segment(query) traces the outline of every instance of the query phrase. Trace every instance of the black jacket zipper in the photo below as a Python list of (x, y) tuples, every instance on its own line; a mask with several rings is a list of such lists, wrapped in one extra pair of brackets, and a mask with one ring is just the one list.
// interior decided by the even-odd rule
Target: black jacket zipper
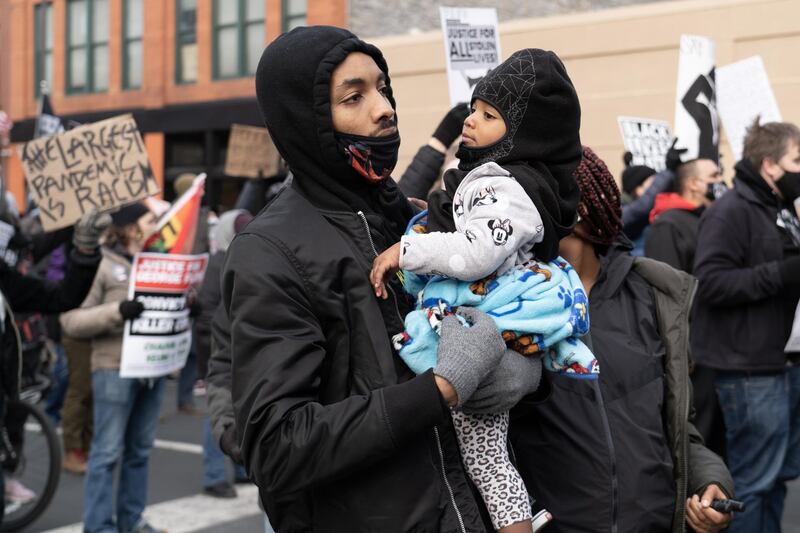
[[(434, 435), (440, 460), (440, 464), (442, 471), (442, 477), (450, 498), (451, 503), (456, 514), (460, 529), (462, 533), (466, 533), (466, 530), (463, 518), (457, 505), (453, 489), (449, 482), (446, 472), (446, 468), (443, 451), (439, 435), (438, 427), (434, 427)], [(371, 249), (376, 258), (379, 255), (373, 241), (366, 217), (362, 211), (358, 211), (356, 214), (362, 220)], [(392, 294), (396, 312), (401, 324), (405, 322), (400, 314), (397, 300), (397, 296), (391, 286), (388, 283), (386, 286)]]

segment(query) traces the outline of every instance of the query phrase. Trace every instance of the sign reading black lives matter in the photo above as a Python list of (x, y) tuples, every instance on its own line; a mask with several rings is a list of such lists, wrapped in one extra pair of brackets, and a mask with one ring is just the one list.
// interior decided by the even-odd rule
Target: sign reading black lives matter
[(449, 90), (451, 105), (470, 101), (474, 86), (491, 69), (499, 65), (501, 56), (496, 8), (462, 8), (440, 7), (440, 11), (448, 73)]
[(665, 157), (672, 141), (669, 122), (645, 118), (619, 116), (618, 121), (626, 151), (632, 152), (632, 165), (645, 165), (657, 171), (665, 169)]
[(142, 138), (131, 115), (123, 115), (79, 127), (64, 133), (30, 141), (18, 148), (29, 190), (40, 211), (40, 218), (45, 232), (70, 226), (91, 209), (107, 210), (159, 193), (159, 186), (154, 179)]

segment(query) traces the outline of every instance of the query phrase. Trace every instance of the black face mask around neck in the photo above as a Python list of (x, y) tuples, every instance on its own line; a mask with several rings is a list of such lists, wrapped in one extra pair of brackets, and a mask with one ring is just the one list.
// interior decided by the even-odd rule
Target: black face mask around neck
[(400, 137), (398, 131), (390, 136), (382, 137), (369, 137), (337, 133), (336, 138), (339, 149), (351, 167), (361, 176), (371, 183), (378, 183), (390, 176), (397, 162), (400, 143)]
[(792, 172), (784, 170), (784, 174), (779, 180), (775, 181), (775, 185), (782, 195), (784, 199), (788, 204), (792, 204), (796, 199), (800, 197), (800, 172)]

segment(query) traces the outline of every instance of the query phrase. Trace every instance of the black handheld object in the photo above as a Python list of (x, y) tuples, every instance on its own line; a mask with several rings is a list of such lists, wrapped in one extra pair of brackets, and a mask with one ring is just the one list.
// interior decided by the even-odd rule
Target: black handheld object
[(719, 512), (728, 514), (734, 512), (743, 512), (745, 509), (745, 504), (740, 501), (729, 499), (714, 499), (710, 505), (711, 508)]

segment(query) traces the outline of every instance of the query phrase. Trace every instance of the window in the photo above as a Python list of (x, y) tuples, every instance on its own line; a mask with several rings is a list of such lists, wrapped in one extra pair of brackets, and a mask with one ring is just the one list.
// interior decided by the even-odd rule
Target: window
[(297, 27), (306, 25), (307, 5), (307, 0), (283, 0), (282, 12), (283, 16), (282, 28), (285, 33)]
[(242, 77), (254, 74), (264, 47), (265, 0), (214, 0), (214, 77), (218, 79)]
[(143, 24), (143, 0), (124, 0), (123, 11), (123, 19), (122, 54), (123, 75), (122, 84), (124, 89), (137, 89), (141, 87), (143, 66), (142, 46)]
[(176, 69), (175, 74), (177, 83), (191, 83), (197, 81), (197, 50), (196, 27), (196, 0), (176, 0)]
[(35, 20), (34, 37), (35, 41), (34, 45), (35, 49), (35, 77), (34, 81), (35, 93), (37, 97), (41, 95), (41, 83), (45, 82), (48, 88), (52, 88), (53, 54), (53, 8), (51, 3), (41, 3), (35, 6)]
[(100, 92), (108, 89), (109, 58), (108, 53), (108, 0), (69, 0), (67, 6), (67, 93)]

